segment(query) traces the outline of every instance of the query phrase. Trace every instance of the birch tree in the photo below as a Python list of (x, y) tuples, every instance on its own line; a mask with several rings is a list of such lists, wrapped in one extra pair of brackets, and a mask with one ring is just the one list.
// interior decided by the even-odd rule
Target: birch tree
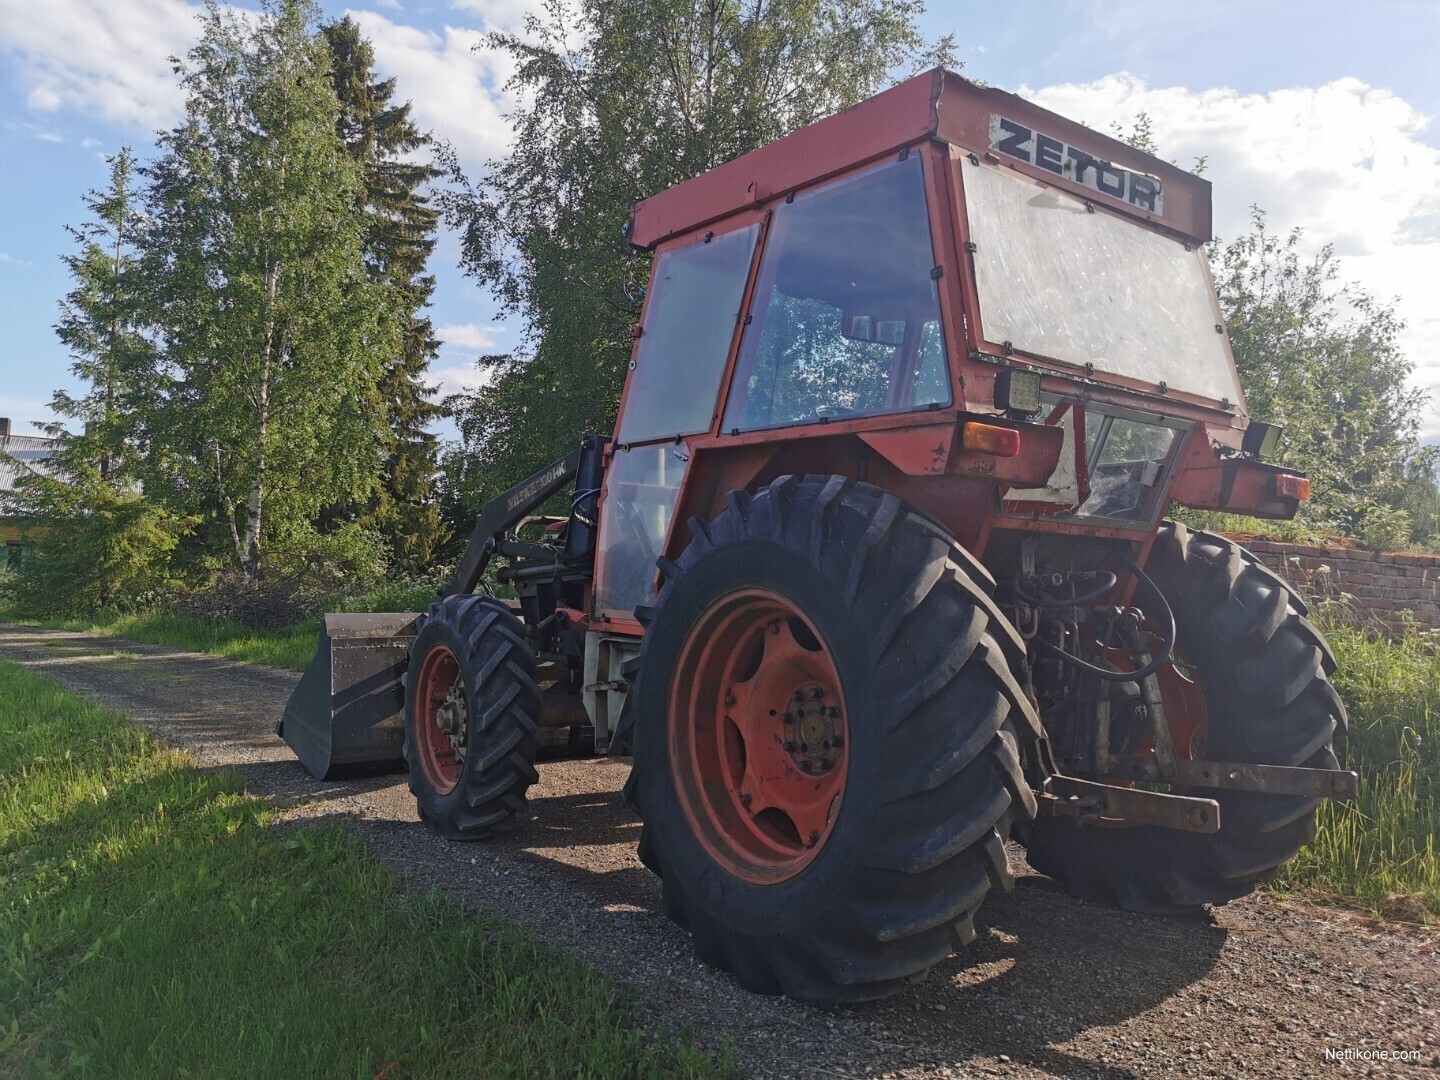
[(329, 76), (330, 51), (316, 32), (318, 11), (308, 0), (267, 0), (259, 14), (221, 7), (212, 0), (204, 11), (201, 40), (175, 67), (187, 97), (184, 121), (159, 139), (160, 159), (148, 170), (155, 237), (149, 252), (164, 342), (158, 366), (165, 401), (156, 419), (160, 449), (151, 456), (149, 482), (165, 500), (215, 517), (246, 580), (258, 578), (270, 554), (305, 550), (313, 540), (316, 517), (323, 506), (365, 499), (379, 475), (386, 412), (377, 390), (385, 357), (397, 348), (398, 328), (386, 292), (365, 272), (362, 223), (354, 211), (363, 189), (362, 169), (346, 151), (337, 130), (339, 108)]

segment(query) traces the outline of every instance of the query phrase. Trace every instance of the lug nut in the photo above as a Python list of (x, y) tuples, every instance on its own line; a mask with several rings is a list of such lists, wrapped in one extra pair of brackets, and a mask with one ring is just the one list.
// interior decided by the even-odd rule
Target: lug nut
[(783, 748), (786, 753), (794, 753), (797, 749), (797, 744), (792, 740), (783, 743)]
[(813, 700), (821, 700), (824, 696), (824, 692), (823, 688), (816, 686), (811, 689), (810, 695)]
[(742, 792), (739, 796), (739, 800), (742, 806), (749, 807), (753, 801), (751, 794)]
[(844, 740), (842, 735), (837, 733), (838, 734), (833, 735), (830, 741), (831, 747), (837, 749), (844, 747)]
[(811, 831), (807, 839), (807, 846), (812, 847), (819, 843), (820, 836), (819, 831)]
[(766, 628), (768, 634), (775, 635), (779, 633), (779, 622), (770, 622)]
[(737, 700), (734, 694), (728, 691), (725, 694), (724, 702), (726, 707), (732, 707), (736, 704)]

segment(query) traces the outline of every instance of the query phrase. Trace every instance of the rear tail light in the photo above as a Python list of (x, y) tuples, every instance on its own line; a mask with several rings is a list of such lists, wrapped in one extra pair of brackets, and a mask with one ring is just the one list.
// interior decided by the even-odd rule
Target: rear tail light
[(1010, 457), (1020, 456), (1020, 434), (1018, 430), (968, 421), (963, 428), (962, 441), (964, 449), (997, 456)]
[(1277, 474), (1275, 478), (1275, 490), (1278, 495), (1306, 502), (1311, 496), (1311, 483), (1308, 478), (1286, 474)]

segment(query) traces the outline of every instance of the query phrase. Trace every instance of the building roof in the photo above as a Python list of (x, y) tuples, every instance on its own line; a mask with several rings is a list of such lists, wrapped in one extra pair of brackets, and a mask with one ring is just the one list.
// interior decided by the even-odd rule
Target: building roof
[(25, 435), (0, 435), (0, 498), (15, 490), (15, 481), (25, 474), (35, 472), (43, 473), (48, 472), (49, 462), (61, 444), (59, 439)]

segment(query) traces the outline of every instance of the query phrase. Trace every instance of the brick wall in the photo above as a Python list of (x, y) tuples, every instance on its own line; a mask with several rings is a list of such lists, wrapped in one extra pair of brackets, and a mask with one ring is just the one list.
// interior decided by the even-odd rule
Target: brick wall
[(1361, 620), (1395, 633), (1419, 624), (1420, 629), (1440, 630), (1440, 555), (1399, 553), (1378, 553), (1356, 548), (1250, 540), (1244, 546), (1313, 599), (1344, 599)]

